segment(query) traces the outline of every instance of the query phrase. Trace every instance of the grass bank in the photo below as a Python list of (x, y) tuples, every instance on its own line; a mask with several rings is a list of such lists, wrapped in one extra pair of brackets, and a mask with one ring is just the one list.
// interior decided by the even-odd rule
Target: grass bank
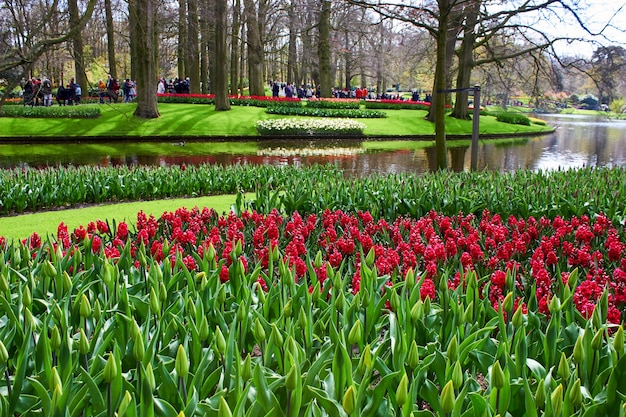
[[(259, 120), (285, 117), (265, 113), (265, 109), (257, 107), (233, 106), (231, 111), (224, 112), (216, 111), (214, 105), (173, 104), (159, 103), (160, 118), (147, 120), (133, 117), (136, 104), (107, 105), (89, 104), (101, 107), (101, 117), (97, 119), (28, 119), (27, 124), (23, 118), (0, 118), (0, 138), (63, 137), (71, 138), (84, 137), (101, 137), (105, 138), (126, 137), (145, 138), (152, 137), (259, 137), (254, 124)], [(367, 126), (364, 132), (366, 136), (409, 136), (434, 135), (434, 124), (423, 119), (427, 112), (420, 110), (386, 110), (387, 117), (383, 119), (372, 119), (360, 120)], [(513, 125), (496, 121), (493, 116), (482, 116), (480, 122), (480, 134), (509, 135), (550, 132), (552, 127), (535, 125), (529, 126)], [(473, 122), (446, 117), (446, 132), (450, 135), (471, 135)]]
[(99, 205), (76, 209), (60, 210), (26, 214), (0, 218), (0, 235), (8, 239), (24, 239), (36, 232), (43, 237), (52, 234), (56, 235), (58, 225), (63, 222), (68, 226), (68, 230), (72, 231), (80, 225), (86, 226), (90, 222), (98, 220), (119, 222), (125, 221), (130, 225), (135, 225), (137, 220), (137, 213), (142, 211), (148, 215), (160, 216), (165, 212), (170, 212), (182, 207), (190, 209), (194, 207), (209, 207), (214, 209), (220, 214), (229, 212), (231, 205), (235, 203), (235, 194), (194, 198), (185, 198)]

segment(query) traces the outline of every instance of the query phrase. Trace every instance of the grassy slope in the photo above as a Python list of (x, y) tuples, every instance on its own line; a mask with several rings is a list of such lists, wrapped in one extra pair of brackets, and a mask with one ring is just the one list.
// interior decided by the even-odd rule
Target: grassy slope
[[(147, 120), (137, 119), (132, 115), (136, 104), (125, 104), (109, 105), (100, 105), (102, 116), (98, 119), (40, 119), (0, 118), (0, 136), (156, 136), (173, 137), (196, 136), (259, 136), (254, 126), (257, 120), (282, 117), (277, 115), (267, 115), (264, 108), (234, 106), (230, 112), (216, 112), (212, 105), (159, 104), (160, 118)], [(383, 119), (358, 119), (368, 126), (363, 133), (372, 136), (434, 135), (434, 125), (424, 119), (425, 111), (413, 110), (387, 110), (388, 117)], [(518, 133), (547, 131), (550, 127), (513, 125), (496, 122), (494, 117), (481, 117), (480, 126), (480, 133), (514, 134)], [(447, 134), (471, 134), (472, 122), (446, 118)]]
[(119, 223), (124, 220), (130, 225), (135, 225), (138, 211), (143, 211), (148, 215), (152, 214), (156, 217), (167, 211), (174, 211), (182, 206), (190, 209), (194, 207), (212, 207), (220, 214), (228, 212), (235, 201), (235, 195), (224, 195), (196, 198), (148, 201), (103, 205), (84, 208), (45, 212), (0, 218), (0, 235), (10, 239), (23, 239), (36, 232), (43, 237), (56, 233), (58, 225), (63, 222), (67, 225), (70, 231), (81, 225), (86, 227), (89, 222), (100, 220), (114, 220)]

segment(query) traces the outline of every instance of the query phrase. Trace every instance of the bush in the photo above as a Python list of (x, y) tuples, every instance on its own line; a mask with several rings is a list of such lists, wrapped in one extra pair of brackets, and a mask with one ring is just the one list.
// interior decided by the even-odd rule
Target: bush
[(214, 95), (200, 94), (158, 94), (158, 103), (172, 103), (195, 104), (214, 104)]
[(266, 107), (270, 106), (279, 105), (283, 107), (293, 107), (298, 108), (302, 107), (302, 101), (298, 98), (274, 97), (264, 96), (241, 96), (237, 97), (231, 97), (230, 99), (231, 105), (247, 106)]
[(15, 117), (38, 118), (98, 118), (100, 115), (100, 108), (93, 106), (52, 106), (48, 107), (38, 106), (20, 106), (13, 105), (9, 106), (3, 106), (0, 112), (0, 117)]
[(418, 102), (399, 100), (378, 100), (374, 101), (366, 101), (364, 106), (368, 109), (381, 109), (396, 110), (400, 109), (419, 110), (429, 110), (430, 106), (430, 103), (424, 102)]
[[(287, 106), (302, 107), (301, 100), (297, 98), (293, 98), (261, 96), (229, 96), (230, 104), (234, 106), (245, 106), (266, 107), (274, 103), (279, 103), (283, 106)], [(215, 94), (158, 94), (158, 102), (163, 103), (205, 104), (214, 104), (215, 100)]]
[(531, 122), (529, 118), (523, 114), (517, 113), (504, 112), (499, 114), (495, 117), (498, 121), (506, 123), (513, 124), (525, 125), (530, 126)]
[(360, 109), (360, 101), (342, 100), (309, 100), (305, 107), (312, 108), (337, 109)]
[(386, 117), (386, 113), (378, 111), (354, 109), (318, 108), (299, 107), (285, 106), (281, 104), (279, 105), (273, 105), (267, 108), (266, 112), (269, 114), (292, 115), (303, 116), (328, 117), (351, 118), (382, 118)]

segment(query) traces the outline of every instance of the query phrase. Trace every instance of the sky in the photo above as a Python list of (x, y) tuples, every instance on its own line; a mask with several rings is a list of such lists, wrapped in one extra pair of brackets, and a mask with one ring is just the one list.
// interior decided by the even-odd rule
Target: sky
[[(626, 48), (626, 0), (580, 0), (580, 9), (579, 14), (584, 24), (593, 32), (599, 32), (609, 21), (613, 27), (608, 27), (605, 32), (608, 38), (600, 37), (592, 37), (581, 29), (579, 24), (572, 19), (568, 19), (564, 22), (559, 22), (557, 16), (552, 16), (539, 24), (545, 25), (546, 29), (555, 36), (564, 35), (568, 35), (574, 37), (583, 37), (587, 39), (593, 39), (606, 45), (610, 44), (622, 46)], [(597, 46), (584, 43), (580, 43), (568, 44), (564, 42), (557, 46), (557, 50), (568, 55), (574, 55), (591, 56), (593, 51)]]

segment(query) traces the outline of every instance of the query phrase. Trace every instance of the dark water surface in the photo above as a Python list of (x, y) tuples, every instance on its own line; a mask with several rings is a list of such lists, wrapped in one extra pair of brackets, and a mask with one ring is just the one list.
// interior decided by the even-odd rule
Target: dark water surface
[[(115, 143), (47, 145), (0, 145), (0, 167), (7, 168), (28, 166), (39, 167), (66, 165), (148, 165), (197, 164), (205, 163), (226, 165), (237, 164), (306, 165), (334, 163), (350, 176), (363, 176), (373, 173), (427, 172), (435, 166), (434, 142), (404, 141), (317, 140), (294, 138), (277, 141), (223, 142), (184, 142), (172, 141), (156, 143)], [(481, 140), (478, 155), (478, 168), (503, 172), (521, 169), (548, 170), (589, 166), (607, 167), (626, 166), (626, 121), (612, 121), (597, 117), (540, 115), (556, 128), (556, 132), (550, 135), (497, 141)], [(471, 153), (468, 141), (449, 141), (449, 161), (453, 170), (460, 171), (469, 169)]]

